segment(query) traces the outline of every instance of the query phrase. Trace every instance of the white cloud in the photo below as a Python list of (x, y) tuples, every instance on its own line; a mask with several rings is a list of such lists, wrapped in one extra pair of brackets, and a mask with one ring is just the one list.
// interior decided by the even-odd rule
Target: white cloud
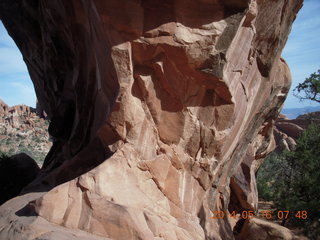
[(28, 74), (27, 68), (24, 62), (21, 54), (18, 49), (0, 47), (0, 73), (3, 74), (14, 73), (19, 72), (23, 72), (27, 74)]
[(28, 73), (27, 68), (23, 60), (22, 56), (20, 52), (0, 21), (0, 98), (4, 100), (7, 104), (11, 105), (24, 104), (31, 106), (35, 106), (36, 98), (34, 89)]
[(11, 87), (12, 89), (12, 93), (14, 93), (16, 97), (15, 101), (17, 102), (13, 105), (20, 104), (24, 104), (30, 106), (35, 106), (36, 100), (35, 92), (32, 84), (31, 83), (29, 84), (21, 82), (10, 82)]

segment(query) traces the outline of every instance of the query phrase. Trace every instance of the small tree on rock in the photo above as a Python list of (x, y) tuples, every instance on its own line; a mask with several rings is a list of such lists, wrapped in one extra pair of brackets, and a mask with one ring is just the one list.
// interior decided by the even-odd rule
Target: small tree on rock
[(307, 77), (303, 83), (299, 83), (298, 86), (295, 87), (294, 92), (294, 96), (298, 97), (300, 100), (304, 100), (308, 99), (320, 103), (320, 68), (318, 71), (311, 74), (309, 78), (308, 79)]

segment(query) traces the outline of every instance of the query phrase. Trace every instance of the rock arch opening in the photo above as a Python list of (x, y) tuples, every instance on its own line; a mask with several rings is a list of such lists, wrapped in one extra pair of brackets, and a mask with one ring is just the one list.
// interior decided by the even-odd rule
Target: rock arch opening
[(35, 160), (41, 166), (47, 153), (52, 145), (49, 139), (48, 131), (47, 131), (49, 123), (45, 116), (44, 112), (37, 103), (35, 91), (26, 66), (19, 50), (5, 29), (1, 21), (0, 24), (0, 109), (0, 151), (7, 155), (11, 156), (15, 154), (25, 153)]
[(38, 175), (45, 158), (52, 144), (49, 137), (48, 130), (49, 123), (45, 113), (36, 100), (36, 94), (25, 63), (21, 54), (18, 48), (5, 29), (0, 20), (0, 204), (2, 204), (10, 199), (19, 195), (23, 188), (33, 181)]

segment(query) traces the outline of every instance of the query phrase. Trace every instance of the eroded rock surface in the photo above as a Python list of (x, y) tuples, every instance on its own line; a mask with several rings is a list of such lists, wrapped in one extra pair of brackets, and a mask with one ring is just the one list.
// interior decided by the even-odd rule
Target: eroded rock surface
[(17, 239), (16, 231), (25, 239), (35, 239), (42, 234), (57, 235), (76, 230), (73, 234), (92, 234), (88, 239), (101, 237), (113, 239), (234, 239), (232, 225), (228, 218), (217, 220), (211, 219), (211, 211), (234, 209), (239, 213), (244, 209), (256, 209), (257, 202), (254, 173), (265, 155), (271, 149), (270, 137), (273, 121), (277, 115), (289, 88), (291, 76), (288, 67), (280, 55), (297, 12), (303, 1), (208, 0), (136, 1), (132, 0), (52, 1), (3, 0), (0, 4), (0, 16), (6, 27), (22, 52), (35, 87), (38, 99), (51, 120), (49, 131), (54, 140), (53, 147), (46, 158), (40, 177), (24, 190), (29, 193), (7, 202), (0, 210), (0, 238)]

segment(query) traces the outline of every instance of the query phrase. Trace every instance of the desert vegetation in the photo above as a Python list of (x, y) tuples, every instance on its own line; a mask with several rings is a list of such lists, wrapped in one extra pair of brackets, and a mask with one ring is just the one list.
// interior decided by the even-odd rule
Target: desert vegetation
[[(320, 214), (319, 210), (320, 188), (320, 175), (319, 171), (320, 167), (320, 123), (313, 123), (303, 132), (297, 140), (296, 148), (292, 151), (285, 150), (279, 153), (272, 153), (264, 162), (258, 172), (257, 184), (259, 196), (265, 200), (273, 202), (278, 211), (289, 211), (288, 218), (284, 218), (281, 224), (287, 226), (298, 227), (302, 229), (305, 234), (311, 239), (319, 239), (320, 233)], [(307, 78), (294, 89), (298, 97), (302, 100), (309, 100), (319, 102), (320, 86), (320, 69)], [(317, 116), (315, 113), (307, 115), (311, 118)]]

